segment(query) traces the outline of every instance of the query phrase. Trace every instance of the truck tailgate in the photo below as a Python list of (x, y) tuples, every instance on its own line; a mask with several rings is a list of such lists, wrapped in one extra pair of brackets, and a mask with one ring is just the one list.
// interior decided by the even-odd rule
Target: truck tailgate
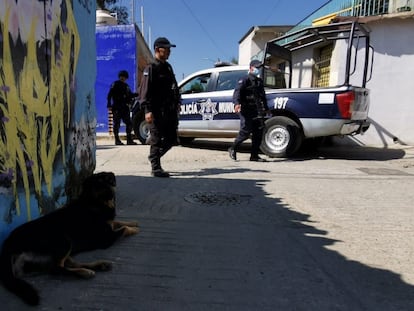
[(353, 89), (355, 93), (355, 98), (354, 102), (352, 106), (352, 112), (351, 119), (354, 120), (364, 120), (368, 118), (369, 106), (369, 90), (365, 88), (358, 87), (354, 87)]

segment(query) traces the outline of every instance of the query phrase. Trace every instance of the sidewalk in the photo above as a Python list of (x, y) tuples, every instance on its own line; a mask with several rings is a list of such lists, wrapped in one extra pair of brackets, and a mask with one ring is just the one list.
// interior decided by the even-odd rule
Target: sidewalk
[[(138, 235), (126, 238), (107, 250), (94, 251), (76, 257), (81, 260), (108, 259), (115, 263), (112, 271), (99, 273), (91, 281), (54, 276), (34, 276), (28, 280), (40, 290), (42, 301), (39, 310), (137, 310), (141, 311), (176, 310), (270, 310), (315, 310), (319, 311), (344, 310), (414, 310), (414, 271), (412, 258), (414, 253), (413, 221), (414, 153), (412, 149), (384, 151), (369, 155), (366, 151), (357, 151), (343, 159), (344, 155), (333, 150), (315, 158), (269, 159), (268, 163), (248, 162), (248, 153), (240, 152), (238, 162), (230, 161), (225, 148), (230, 144), (226, 140), (207, 146), (200, 142), (197, 148), (174, 147), (163, 159), (163, 168), (172, 173), (172, 178), (155, 178), (150, 176), (150, 166), (147, 160), (149, 146), (113, 146), (112, 142), (101, 138), (98, 142), (96, 171), (114, 171), (117, 176), (117, 205), (119, 219), (139, 221), (141, 230)], [(12, 295), (0, 289), (0, 302), (3, 310), (31, 310)], [(386, 174), (368, 174), (376, 170), (388, 170)]]

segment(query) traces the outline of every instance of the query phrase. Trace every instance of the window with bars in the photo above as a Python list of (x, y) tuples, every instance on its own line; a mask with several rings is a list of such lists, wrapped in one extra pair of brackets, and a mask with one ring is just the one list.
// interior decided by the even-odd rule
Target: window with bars
[(374, 15), (387, 14), (389, 9), (389, 0), (352, 0), (351, 3), (352, 11), (351, 15), (354, 16), (370, 16)]
[(314, 87), (328, 87), (330, 79), (330, 66), (333, 48), (333, 44), (317, 49), (316, 53), (318, 56), (315, 61), (314, 68)]

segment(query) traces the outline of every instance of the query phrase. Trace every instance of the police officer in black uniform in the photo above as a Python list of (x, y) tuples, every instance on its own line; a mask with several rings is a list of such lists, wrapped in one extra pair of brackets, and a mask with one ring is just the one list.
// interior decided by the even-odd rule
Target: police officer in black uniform
[(263, 130), (263, 118), (268, 110), (263, 81), (259, 76), (260, 72), (261, 62), (257, 60), (251, 60), (250, 65), (249, 72), (246, 76), (239, 80), (233, 95), (233, 100), (235, 112), (239, 113), (240, 121), (240, 130), (233, 144), (229, 149), (229, 155), (232, 160), (237, 160), (236, 151), (243, 141), (247, 140), (251, 134), (252, 143), (250, 161), (263, 162), (266, 160), (259, 157), (259, 153)]
[(145, 112), (145, 119), (149, 126), (150, 135), (148, 141), (150, 145), (150, 151), (148, 159), (151, 163), (152, 175), (156, 177), (170, 177), (169, 173), (163, 170), (161, 166), (161, 157), (173, 146), (178, 144), (177, 130), (178, 124), (178, 114), (181, 102), (176, 79), (172, 67), (167, 61), (169, 57), (171, 47), (176, 47), (166, 37), (161, 37), (156, 39), (154, 43), (155, 57), (155, 62), (147, 66), (144, 70), (139, 92), (140, 95), (139, 100), (142, 108)]
[(113, 116), (113, 128), (115, 139), (115, 145), (124, 145), (119, 137), (119, 131), (121, 120), (126, 124), (127, 143), (129, 145), (136, 145), (132, 138), (131, 131), (132, 133), (132, 124), (130, 116), (130, 103), (134, 97), (139, 95), (136, 93), (132, 93), (130, 88), (126, 81), (129, 77), (128, 71), (122, 70), (118, 73), (119, 80), (112, 83), (109, 91), (107, 95), (107, 108), (111, 108)]

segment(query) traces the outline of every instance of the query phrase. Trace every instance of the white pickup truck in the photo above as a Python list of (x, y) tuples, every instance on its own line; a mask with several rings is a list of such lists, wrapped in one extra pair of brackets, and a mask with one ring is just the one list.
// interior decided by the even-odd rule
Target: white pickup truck
[[(305, 28), (268, 42), (264, 53), (262, 75), (266, 88), (267, 100), (270, 112), (265, 119), (261, 151), (271, 157), (284, 157), (293, 155), (300, 147), (305, 139), (341, 135), (355, 135), (368, 130), (369, 90), (365, 87), (372, 68), (372, 48), (369, 42), (369, 32), (363, 25), (356, 22), (341, 22), (322, 26)], [(239, 117), (234, 111), (232, 100), (233, 92), (239, 78), (247, 74), (248, 66), (221, 66), (200, 71), (190, 75), (178, 84), (182, 100), (178, 132), (182, 143), (187, 143), (196, 138), (214, 138), (235, 137), (239, 129)], [(340, 60), (343, 79), (339, 84), (332, 86), (297, 88), (291, 88), (295, 65), (292, 60), (293, 56), (306, 48), (320, 51), (326, 45), (331, 45), (333, 53)], [(134, 129), (139, 140), (144, 143), (147, 134), (142, 112), (138, 110), (134, 113)], [(361, 81), (356, 84), (354, 75)]]

